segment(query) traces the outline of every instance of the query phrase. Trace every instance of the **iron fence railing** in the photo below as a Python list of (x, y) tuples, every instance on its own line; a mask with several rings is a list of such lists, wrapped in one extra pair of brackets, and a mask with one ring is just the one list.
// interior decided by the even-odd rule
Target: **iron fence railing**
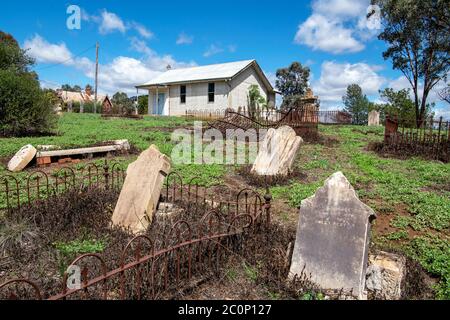
[(320, 111), (310, 107), (296, 107), (288, 110), (268, 109), (263, 109), (259, 108), (253, 111), (244, 106), (236, 109), (199, 110), (190, 110), (186, 111), (186, 117), (193, 118), (197, 120), (209, 121), (218, 120), (223, 120), (227, 118), (247, 118), (252, 123), (254, 127), (270, 127), (280, 125), (284, 125), (297, 126), (309, 124), (352, 124), (352, 116), (348, 113), (340, 110)]
[[(61, 281), (61, 288), (57, 294), (47, 294), (40, 289), (39, 279), (11, 279), (0, 285), (0, 298), (6, 299), (55, 300), (77, 299), (86, 300), (122, 300), (163, 299), (200, 279), (217, 273), (230, 252), (237, 252), (246, 246), (254, 245), (246, 243), (244, 235), (270, 229), (270, 217), (271, 199), (269, 195), (261, 196), (258, 192), (248, 189), (241, 190), (237, 194), (223, 186), (202, 187), (193, 179), (187, 184), (183, 184), (181, 177), (178, 173), (172, 173), (167, 178), (163, 191), (162, 200), (180, 205), (189, 213), (186, 217), (173, 223), (162, 239), (153, 239), (147, 235), (140, 235), (132, 239), (121, 252), (119, 261), (115, 261), (115, 267), (108, 271), (105, 258), (98, 254), (85, 254), (77, 258), (70, 264)], [(73, 287), (73, 276), (70, 272), (74, 266), (80, 271), (78, 285)], [(190, 214), (202, 218), (188, 222)], [(217, 196), (217, 188), (222, 188), (222, 197)], [(155, 216), (154, 223), (162, 218)], [(204, 214), (198, 215), (204, 210)]]
[(30, 206), (37, 201), (44, 201), (50, 197), (55, 196), (76, 188), (80, 188), (92, 186), (108, 188), (120, 189), (123, 183), (126, 174), (120, 163), (112, 163), (105, 160), (104, 165), (98, 165), (91, 163), (79, 169), (68, 167), (61, 168), (51, 173), (47, 173), (41, 170), (33, 172), (21, 178), (13, 175), (6, 175), (0, 176), (0, 210), (9, 210), (22, 207), (23, 205)]
[(384, 150), (389, 152), (405, 154), (422, 155), (439, 160), (450, 161), (450, 121), (444, 121), (442, 116), (438, 121), (430, 117), (419, 122), (401, 119), (394, 116), (386, 116), (384, 140)]

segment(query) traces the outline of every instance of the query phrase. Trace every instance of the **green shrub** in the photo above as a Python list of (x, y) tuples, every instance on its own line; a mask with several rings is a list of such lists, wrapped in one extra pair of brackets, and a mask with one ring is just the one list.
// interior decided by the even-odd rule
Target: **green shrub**
[(56, 121), (56, 116), (49, 98), (41, 89), (38, 82), (31, 73), (19, 74), (9, 70), (0, 70), (0, 134), (6, 136), (23, 136), (49, 132), (55, 127)]

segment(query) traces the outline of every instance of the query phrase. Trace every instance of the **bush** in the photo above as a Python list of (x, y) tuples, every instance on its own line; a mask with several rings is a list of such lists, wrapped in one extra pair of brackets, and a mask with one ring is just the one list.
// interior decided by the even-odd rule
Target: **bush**
[(96, 106), (94, 102), (88, 102), (84, 104), (84, 113), (101, 113), (102, 111), (102, 105), (99, 103), (98, 102)]
[(41, 89), (38, 82), (33, 74), (28, 73), (22, 74), (18, 74), (10, 70), (0, 70), (0, 134), (6, 136), (22, 136), (50, 132), (54, 127), (56, 123), (56, 116), (54, 113), (53, 107), (49, 98)]

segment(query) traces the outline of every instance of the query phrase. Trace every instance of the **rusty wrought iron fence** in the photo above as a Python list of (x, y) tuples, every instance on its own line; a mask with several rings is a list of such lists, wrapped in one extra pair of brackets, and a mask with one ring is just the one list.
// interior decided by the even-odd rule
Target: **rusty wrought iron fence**
[[(256, 129), (261, 128), (274, 127), (284, 125), (297, 126), (311, 124), (323, 124), (327, 125), (336, 124), (352, 124), (352, 117), (349, 113), (339, 110), (319, 111), (314, 108), (301, 107), (297, 107), (284, 111), (276, 109), (258, 109), (251, 112), (246, 106), (234, 109), (200, 110), (186, 110), (186, 117), (204, 121), (223, 120), (227, 121), (226, 118), (232, 118), (236, 120), (240, 118), (245, 118), (249, 120), (242, 126), (245, 128), (251, 127)], [(236, 124), (242, 124), (243, 121), (237, 121)]]
[(91, 163), (78, 170), (70, 167), (63, 167), (51, 173), (47, 173), (41, 170), (33, 172), (22, 178), (18, 178), (13, 175), (6, 175), (0, 176), (0, 211), (20, 208), (25, 205), (30, 206), (37, 201), (44, 201), (50, 197), (59, 195), (73, 189), (92, 186), (108, 188), (120, 189), (123, 183), (125, 176), (125, 171), (119, 163), (112, 163), (105, 160), (104, 165), (98, 165)]
[(243, 189), (236, 193), (228, 187), (218, 184), (207, 186), (203, 186), (199, 184), (199, 179), (196, 177), (184, 184), (181, 175), (176, 172), (172, 172), (167, 176), (161, 198), (162, 201), (174, 204), (179, 204), (193, 214), (206, 214), (208, 210), (213, 209), (217, 211), (230, 222), (237, 216), (244, 214), (250, 214), (254, 217), (261, 218), (258, 216), (265, 215), (260, 219), (264, 220), (267, 226), (270, 224), (270, 215), (271, 197), (268, 191), (263, 197), (256, 191), (252, 189)]
[[(179, 174), (173, 173), (167, 177), (162, 200), (177, 204), (191, 214), (202, 218), (189, 222), (185, 219), (177, 220), (161, 240), (158, 235), (153, 239), (147, 235), (140, 235), (132, 239), (126, 246), (112, 270), (108, 270), (104, 257), (98, 254), (86, 254), (79, 257), (70, 264), (61, 281), (61, 288), (58, 294), (47, 295), (40, 289), (39, 280), (21, 279), (12, 279), (0, 285), (0, 298), (7, 299), (56, 300), (77, 299), (86, 300), (90, 299), (119, 300), (163, 299), (187, 287), (194, 286), (200, 280), (217, 274), (222, 264), (231, 252), (239, 252), (246, 244), (244, 235), (254, 232), (260, 232), (270, 227), (270, 207), (271, 199), (269, 195), (261, 196), (256, 191), (245, 189), (233, 195), (232, 191), (223, 193), (222, 197), (213, 197), (211, 191), (221, 186), (201, 187), (194, 179), (184, 185)], [(77, 286), (68, 286), (74, 278), (69, 272), (75, 266), (80, 272), (80, 279)], [(155, 216), (153, 223), (162, 217)]]
[(400, 119), (396, 116), (388, 115), (385, 122), (384, 150), (388, 152), (406, 154), (419, 155), (423, 155), (427, 157), (448, 162), (450, 159), (450, 121), (444, 121), (441, 116), (438, 121), (431, 117), (419, 122)]

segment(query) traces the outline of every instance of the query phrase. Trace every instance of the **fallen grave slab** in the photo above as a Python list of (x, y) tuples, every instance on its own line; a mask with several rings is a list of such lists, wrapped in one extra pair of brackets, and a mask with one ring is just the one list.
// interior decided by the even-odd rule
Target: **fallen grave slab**
[(62, 157), (61, 161), (57, 161), (60, 163), (68, 163), (73, 161), (69, 158), (72, 156), (80, 156), (84, 155), (91, 156), (97, 153), (105, 153), (119, 151), (125, 151), (130, 150), (130, 145), (128, 140), (115, 140), (117, 141), (112, 141), (110, 145), (91, 147), (80, 148), (63, 150), (46, 150), (40, 151), (36, 153), (37, 161), (38, 165), (46, 165), (51, 163), (52, 158), (58, 157), (58, 158)]
[(120, 146), (114, 145), (110, 145), (112, 146), (105, 146), (85, 148), (73, 149), (64, 150), (46, 151), (42, 151), (37, 153), (37, 157), (39, 158), (44, 157), (61, 157), (79, 155), (89, 154), (102, 153), (117, 151), (122, 150)]
[(12, 172), (19, 172), (23, 170), (34, 158), (37, 152), (36, 148), (35, 148), (31, 145), (25, 145), (27, 146), (22, 147), (9, 162), (8, 165), (8, 170)]

